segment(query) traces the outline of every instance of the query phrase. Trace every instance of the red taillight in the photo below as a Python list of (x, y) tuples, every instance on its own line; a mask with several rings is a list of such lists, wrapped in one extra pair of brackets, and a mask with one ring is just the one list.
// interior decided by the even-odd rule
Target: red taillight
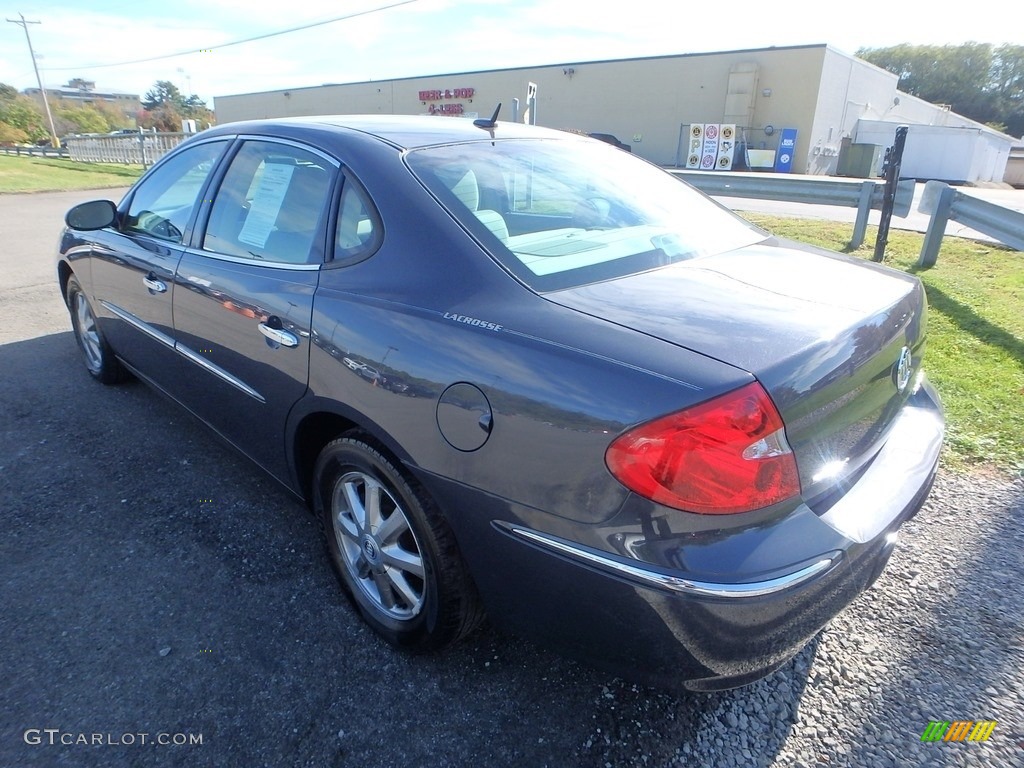
[(749, 511), (780, 502), (798, 494), (800, 490), (796, 461), (785, 437), (782, 419), (762, 386), (755, 382), (704, 403), (641, 425), (618, 437), (606, 451), (606, 463), (613, 475), (633, 492), (666, 506), (701, 514), (729, 514)]

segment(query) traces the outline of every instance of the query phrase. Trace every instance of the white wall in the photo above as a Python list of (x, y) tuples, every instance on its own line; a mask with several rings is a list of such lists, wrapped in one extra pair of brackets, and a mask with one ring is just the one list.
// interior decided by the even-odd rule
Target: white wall
[(859, 143), (868, 143), (888, 147), (893, 145), (897, 125), (908, 124), (911, 128), (901, 170), (904, 176), (959, 181), (1001, 181), (1013, 138), (995, 131), (958, 114), (897, 90), (898, 77), (865, 61), (828, 49), (822, 69), (821, 87), (812, 132), (808, 168), (810, 173), (835, 173), (840, 139), (848, 135)]
[[(938, 126), (910, 125), (901, 166), (901, 176), (922, 179), (934, 179), (959, 182), (971, 180), (971, 172), (977, 145), (981, 137), (978, 129)], [(857, 126), (855, 140), (859, 143), (875, 144), (885, 147), (892, 145), (897, 124), (884, 121), (860, 120)]]
[[(756, 65), (757, 79), (750, 126), (740, 126), (750, 148), (776, 149), (782, 128), (797, 128), (798, 135), (793, 168), (794, 173), (834, 174), (841, 140), (848, 135), (858, 141), (890, 146), (898, 123), (970, 129), (990, 137), (969, 146), (949, 137), (919, 133), (921, 145), (904, 158), (904, 172), (922, 177), (973, 180), (1003, 175), (1006, 153), (1014, 139), (896, 90), (897, 76), (871, 64), (822, 45), (805, 46), (577, 63), (305, 88), (216, 97), (215, 106), (219, 123), (258, 118), (323, 114), (426, 114), (431, 106), (460, 107), (465, 115), (489, 115), (498, 101), (503, 104), (501, 119), (512, 118), (514, 98), (525, 108), (527, 82), (538, 84), (537, 123), (552, 128), (614, 134), (638, 155), (661, 165), (674, 165), (686, 152), (679, 153), (680, 129), (693, 123), (722, 122), (725, 116), (730, 70), (737, 66)], [(422, 99), (421, 91), (453, 91), (451, 98)], [(455, 89), (473, 89), (473, 98), (455, 97)], [(953, 150), (958, 157), (943, 156)]]
[(833, 174), (836, 169), (841, 139), (852, 135), (858, 121), (863, 118), (885, 119), (894, 107), (893, 101), (897, 93), (897, 76), (863, 61), (828, 48), (824, 57), (816, 109), (809, 139), (808, 174)]
[(1024, 188), (1024, 147), (1012, 150), (1006, 165), (1006, 170), (1003, 180), (1007, 183), (1019, 188)]
[[(955, 182), (1003, 181), (1013, 138), (974, 123), (969, 125), (910, 125), (901, 167), (901, 176), (922, 179), (932, 179)], [(855, 133), (855, 141), (888, 147), (892, 145), (899, 122), (860, 120)], [(972, 122), (955, 115), (962, 122)]]
[(1001, 182), (1004, 176), (1009, 155), (1010, 147), (1007, 143), (996, 136), (982, 132), (976, 145), (974, 157), (970, 170), (969, 180), (976, 181)]
[[(796, 127), (799, 131), (794, 172), (802, 172), (818, 93), (818, 75), (826, 46), (807, 46), (597, 62), (581, 62), (548, 66), (411, 78), (381, 82), (323, 86), (219, 97), (214, 100), (219, 123), (258, 118), (320, 114), (424, 114), (432, 104), (458, 104), (467, 112), (489, 115), (499, 100), (503, 105), (501, 117), (511, 120), (513, 99), (518, 98), (525, 109), (527, 82), (538, 84), (537, 123), (547, 127), (613, 134), (630, 145), (637, 155), (666, 166), (676, 163), (681, 127), (696, 122), (723, 122), (730, 71), (735, 64), (757, 64), (759, 76), (752, 126), (748, 126), (751, 146), (775, 149), (781, 127)], [(473, 99), (422, 100), (420, 91), (473, 88)], [(769, 124), (777, 130), (770, 136), (763, 131)]]

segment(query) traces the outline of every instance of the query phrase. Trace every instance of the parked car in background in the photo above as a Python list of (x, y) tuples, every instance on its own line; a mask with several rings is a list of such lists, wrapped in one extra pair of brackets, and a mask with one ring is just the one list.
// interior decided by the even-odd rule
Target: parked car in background
[(396, 647), (420, 651), (444, 648), (473, 630), (486, 612), (495, 623), (643, 683), (704, 689), (743, 685), (780, 666), (880, 575), (902, 525), (924, 502), (936, 469), (945, 426), (938, 398), (923, 374), (927, 302), (919, 280), (895, 270), (772, 237), (660, 169), (604, 143), (556, 131), (486, 120), (343, 116), (259, 121), (214, 127), (182, 144), (145, 174), (119, 203), (99, 200), (69, 210), (55, 270), (89, 374), (110, 385), (132, 373), (176, 400), (310, 505), (323, 522), (327, 552), (353, 605), (372, 628)]
[(613, 135), (605, 133), (589, 133), (588, 136), (595, 139), (602, 141), (630, 153), (632, 150), (631, 145), (623, 143), (618, 138)]

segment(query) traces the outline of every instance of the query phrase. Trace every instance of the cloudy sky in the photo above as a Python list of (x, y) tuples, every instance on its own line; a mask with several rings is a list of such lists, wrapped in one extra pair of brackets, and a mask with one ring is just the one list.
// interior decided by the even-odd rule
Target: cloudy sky
[[(97, 87), (143, 94), (158, 80), (171, 80), (183, 91), (196, 93), (211, 104), (214, 96), (274, 89), (510, 67), (666, 54), (825, 43), (845, 52), (906, 42), (917, 44), (953, 44), (967, 42), (1019, 42), (1024, 23), (1024, 0), (980, 0), (956, 5), (957, 11), (922, 10), (919, 3), (866, 0), (848, 3), (795, 0), (776, 2), (671, 3), (667, 0), (487, 0), (308, 0), (268, 3), (247, 0), (176, 0), (154, 3), (132, 0), (92, 0), (87, 3), (63, 2), (28, 2), (4, 8), (4, 18), (42, 22), (28, 27), (46, 87), (53, 87), (78, 76), (97, 81)], [(21, 89), (36, 86), (23, 28), (5, 22), (0, 29), (0, 80)], [(218, 46), (319, 22), (319, 26), (225, 47)]]

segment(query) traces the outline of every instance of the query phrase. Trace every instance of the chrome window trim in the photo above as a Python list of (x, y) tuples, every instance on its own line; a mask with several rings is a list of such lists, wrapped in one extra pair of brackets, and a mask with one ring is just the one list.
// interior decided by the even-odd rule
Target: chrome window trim
[(252, 266), (266, 267), (274, 269), (282, 269), (302, 271), (315, 271), (323, 268), (323, 263), (297, 263), (260, 260), (262, 259), (238, 257), (213, 251), (203, 250), (191, 247), (187, 247), (182, 250), (188, 254), (227, 262)]
[(824, 556), (812, 564), (791, 573), (773, 579), (746, 583), (723, 583), (698, 581), (661, 573), (625, 563), (584, 549), (552, 536), (528, 529), (504, 524), (503, 528), (520, 538), (556, 552), (646, 585), (690, 596), (725, 598), (731, 599), (760, 597), (790, 589), (822, 573), (832, 565), (834, 558)]
[(317, 147), (294, 140), (274, 136), (255, 134), (236, 134), (235, 138), (239, 141), (261, 141), (286, 145), (316, 154), (332, 165), (337, 169), (341, 169), (341, 162)]

